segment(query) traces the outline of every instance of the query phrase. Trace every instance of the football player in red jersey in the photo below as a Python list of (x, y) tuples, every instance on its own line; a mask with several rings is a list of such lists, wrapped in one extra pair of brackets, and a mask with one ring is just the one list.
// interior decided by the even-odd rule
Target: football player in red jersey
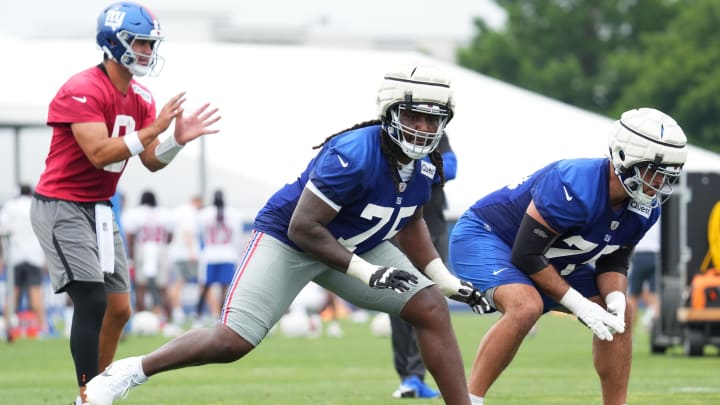
[[(184, 115), (185, 91), (176, 95), (156, 113), (155, 101), (150, 92), (132, 77), (159, 74), (163, 60), (157, 53), (162, 37), (158, 20), (147, 8), (131, 2), (119, 2), (106, 7), (98, 16), (96, 41), (104, 55), (102, 63), (72, 76), (60, 89), (50, 104), (47, 122), (53, 133), (45, 168), (36, 187), (31, 210), (34, 230), (40, 241), (47, 259), (54, 291), (68, 293), (75, 305), (70, 342), (80, 394), (75, 403), (83, 403), (85, 384), (112, 361), (123, 328), (131, 313), (129, 279), (124, 247), (111, 212), (109, 201), (129, 158), (137, 155), (150, 171), (162, 170), (186, 144), (201, 136), (218, 132), (210, 127), (220, 119), (216, 109), (205, 104), (192, 114)], [(174, 120), (174, 133), (161, 142), (158, 138)]]

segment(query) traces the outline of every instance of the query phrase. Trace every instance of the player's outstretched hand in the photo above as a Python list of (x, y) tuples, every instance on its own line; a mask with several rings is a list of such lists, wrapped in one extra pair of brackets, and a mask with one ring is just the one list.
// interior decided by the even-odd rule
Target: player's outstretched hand
[(206, 103), (191, 114), (186, 116), (182, 110), (177, 114), (175, 122), (175, 140), (179, 145), (183, 145), (203, 135), (213, 134), (220, 131), (209, 127), (221, 119), (221, 115), (217, 115), (218, 108), (209, 109), (209, 103)]
[(461, 281), (456, 293), (448, 296), (451, 299), (468, 304), (475, 313), (480, 314), (484, 314), (490, 312), (492, 308), (487, 300), (481, 292), (472, 286), (472, 284), (466, 281)]
[(180, 92), (170, 99), (160, 110), (157, 114), (156, 119), (153, 124), (158, 135), (165, 131), (176, 117), (182, 114), (184, 101), (186, 101), (185, 92)]
[(382, 289), (391, 289), (396, 292), (401, 293), (410, 289), (412, 285), (417, 285), (418, 280), (416, 276), (409, 272), (392, 267), (383, 266), (378, 268), (370, 278), (369, 285), (371, 288)]

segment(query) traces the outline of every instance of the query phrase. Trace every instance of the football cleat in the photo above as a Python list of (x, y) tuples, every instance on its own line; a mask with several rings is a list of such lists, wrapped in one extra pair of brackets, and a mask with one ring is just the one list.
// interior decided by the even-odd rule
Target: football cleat
[(402, 381), (398, 388), (393, 392), (392, 397), (397, 399), (404, 398), (438, 398), (441, 394), (427, 385), (417, 376), (411, 376), (402, 380)]
[(131, 357), (125, 359), (119, 360), (109, 365), (103, 372), (92, 379), (87, 383), (85, 395), (89, 405), (111, 405), (115, 400), (125, 398), (129, 390), (146, 382), (148, 378), (141, 373), (141, 357)]

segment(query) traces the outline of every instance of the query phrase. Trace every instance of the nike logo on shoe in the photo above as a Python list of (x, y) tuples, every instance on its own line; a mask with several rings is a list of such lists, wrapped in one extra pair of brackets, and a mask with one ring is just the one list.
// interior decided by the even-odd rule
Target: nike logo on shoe
[(80, 97), (72, 96), (73, 99), (81, 103), (85, 103), (87, 102), (87, 98), (86, 96)]
[(502, 268), (498, 270), (493, 271), (493, 275), (496, 276), (502, 272), (508, 269), (507, 267), (503, 268)]
[(565, 195), (566, 200), (569, 201), (573, 200), (573, 196), (571, 196), (565, 187), (566, 186), (563, 186), (563, 190)]
[(101, 375), (103, 376), (110, 377), (114, 375), (109, 372), (111, 368), (109, 365), (103, 372)]

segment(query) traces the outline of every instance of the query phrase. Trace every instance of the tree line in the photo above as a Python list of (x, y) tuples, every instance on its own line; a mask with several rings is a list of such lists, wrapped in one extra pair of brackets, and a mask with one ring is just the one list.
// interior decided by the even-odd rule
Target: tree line
[(478, 17), (475, 21), (476, 33), (469, 44), (458, 51), (458, 62), (462, 66), (576, 106), (615, 118), (629, 108), (647, 106), (659, 109), (673, 116), (685, 130), (690, 143), (720, 152), (720, 2), (716, 0), (494, 0), (507, 11), (507, 22), (502, 28), (495, 30)]

